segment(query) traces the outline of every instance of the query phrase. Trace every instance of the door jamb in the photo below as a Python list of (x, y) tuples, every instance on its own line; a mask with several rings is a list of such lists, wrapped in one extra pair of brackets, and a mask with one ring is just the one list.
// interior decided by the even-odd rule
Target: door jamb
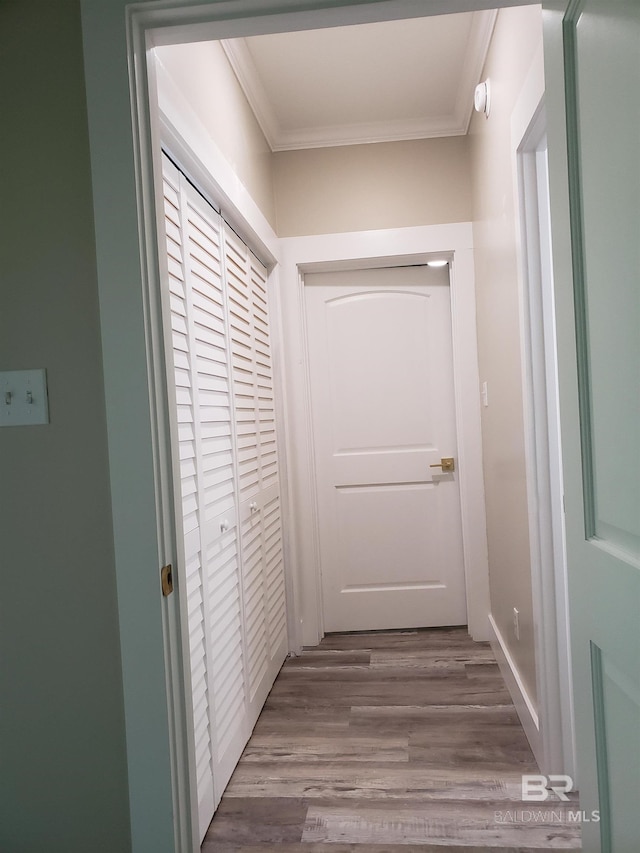
[(539, 727), (537, 746), (532, 744), (541, 771), (547, 775), (557, 773), (568, 774), (576, 787), (576, 764), (573, 722), (572, 686), (569, 638), (568, 587), (563, 508), (563, 483), (560, 433), (553, 274), (551, 252), (550, 214), (546, 157), (546, 118), (542, 96), (525, 129), (519, 128), (516, 155), (520, 241), (522, 246), (520, 292), (525, 440), (530, 542)]

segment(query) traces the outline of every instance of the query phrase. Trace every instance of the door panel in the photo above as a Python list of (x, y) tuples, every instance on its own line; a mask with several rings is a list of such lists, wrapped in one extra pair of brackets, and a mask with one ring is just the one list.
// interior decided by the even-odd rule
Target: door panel
[[(640, 341), (638, 337), (640, 302), (638, 276), (640, 269), (640, 172), (637, 153), (640, 145), (640, 110), (625, 98), (619, 84), (640, 86), (640, 16), (637, 3), (587, 0), (567, 21), (567, 68), (571, 76), (568, 101), (570, 142), (577, 152), (571, 173), (575, 245), (576, 300), (581, 381), (580, 389), (584, 454), (587, 532), (602, 544), (625, 551), (632, 557), (640, 558), (640, 457), (637, 440), (640, 430)], [(604, 145), (608, 156), (601, 156)]]
[[(582, 825), (585, 852), (640, 850), (637, 807), (640, 784), (640, 482), (640, 214), (640, 113), (637, 96), (640, 79), (640, 4), (626, 0), (587, 0), (573, 3), (548, 2), (545, 30), (547, 65), (549, 144), (552, 172), (552, 215), (561, 382), (561, 408), (576, 725), (578, 776), (582, 807), (589, 815), (599, 809), (601, 820)], [(562, 194), (568, 180), (569, 198)]]
[(447, 271), (412, 267), (306, 275), (305, 285), (318, 493), (325, 630), (353, 630), (465, 623), (466, 613), (457, 475), (432, 467), (456, 452), (451, 339), (450, 297)]
[[(353, 591), (379, 588), (420, 589), (431, 586), (440, 588), (441, 582), (435, 579), (419, 581), (420, 572), (412, 573), (403, 578), (401, 564), (416, 567), (429, 564), (430, 559), (437, 565), (441, 565), (444, 556), (439, 548), (441, 523), (436, 485), (430, 483), (407, 483), (337, 488), (336, 504), (338, 527), (338, 537), (348, 569), (348, 580), (343, 589)], [(393, 518), (394, 536), (388, 536), (388, 524), (376, 525), (371, 520)], [(398, 542), (402, 543), (402, 550), (398, 551)]]

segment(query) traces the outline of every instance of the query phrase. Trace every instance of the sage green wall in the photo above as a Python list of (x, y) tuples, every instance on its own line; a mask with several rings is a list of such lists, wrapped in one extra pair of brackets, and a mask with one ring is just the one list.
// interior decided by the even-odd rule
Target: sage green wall
[(0, 687), (0, 850), (10, 853), (87, 853), (127, 853), (130, 839), (120, 655), (106, 438), (92, 208), (79, 4), (70, 0), (0, 3), (0, 85), (2, 109), (0, 148), (2, 175), (0, 214), (0, 259), (2, 298), (0, 313), (0, 369), (47, 368), (51, 424), (0, 429), (0, 526), (2, 683)]
[[(492, 614), (532, 701), (536, 700), (536, 680), (524, 431), (519, 286), (519, 250), (516, 226), (516, 192), (511, 133), (512, 116), (535, 58), (540, 58), (539, 71), (542, 76), (542, 20), (539, 6), (500, 10), (482, 78), (490, 78), (492, 98), (489, 118), (477, 113), (472, 120), (470, 131), (480, 381), (487, 381), (489, 406), (482, 409), (483, 449)], [(514, 606), (519, 610), (520, 640), (515, 637), (512, 619)]]

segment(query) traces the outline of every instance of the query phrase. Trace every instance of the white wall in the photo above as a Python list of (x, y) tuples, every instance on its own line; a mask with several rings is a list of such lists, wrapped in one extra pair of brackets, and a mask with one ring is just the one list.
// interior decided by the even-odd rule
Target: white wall
[[(517, 241), (514, 173), (511, 119), (529, 73), (542, 75), (542, 24), (539, 6), (500, 10), (482, 79), (491, 78), (491, 109), (489, 119), (475, 113), (470, 130), (480, 378), (488, 383), (488, 407), (482, 409), (483, 443), (492, 615), (530, 699), (536, 702), (536, 679), (524, 432), (519, 290), (519, 249)], [(519, 609), (520, 637), (517, 641), (513, 627), (513, 607)]]

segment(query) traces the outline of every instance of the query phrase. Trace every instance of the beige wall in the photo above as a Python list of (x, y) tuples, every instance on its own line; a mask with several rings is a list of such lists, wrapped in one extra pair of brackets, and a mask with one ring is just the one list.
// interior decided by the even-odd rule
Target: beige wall
[[(491, 81), (492, 102), (489, 119), (475, 113), (470, 129), (480, 380), (488, 382), (488, 407), (482, 409), (483, 443), (492, 613), (531, 698), (535, 700), (536, 690), (524, 437), (517, 242), (511, 120), (525, 81), (543, 41), (540, 7), (533, 6), (500, 10), (484, 73)], [(512, 622), (514, 606), (520, 611), (520, 641), (516, 639)], [(541, 62), (533, 71), (543, 73)]]
[(183, 98), (196, 114), (212, 139), (275, 231), (276, 220), (272, 176), (272, 153), (221, 46), (216, 42), (202, 42), (155, 48), (157, 57), (180, 91)]
[(283, 237), (471, 221), (471, 186), (467, 137), (459, 137), (302, 150), (272, 153), (220, 45), (216, 41), (156, 48), (157, 57), (188, 105), (279, 236)]
[(468, 139), (464, 137), (445, 138), (279, 152), (274, 155), (274, 170), (277, 212), (277, 233), (283, 237), (471, 221), (471, 202)]

